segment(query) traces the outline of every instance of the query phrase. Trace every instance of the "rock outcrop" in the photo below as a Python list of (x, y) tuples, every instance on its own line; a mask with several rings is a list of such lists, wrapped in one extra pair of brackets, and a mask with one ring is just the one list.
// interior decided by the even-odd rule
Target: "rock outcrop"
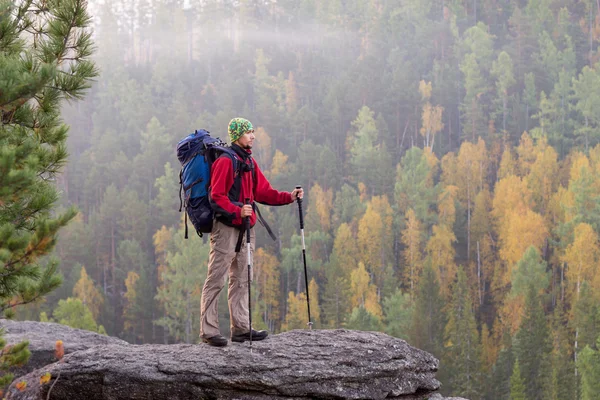
[[(17, 379), (8, 390), (11, 400), (41, 400), (46, 398), (51, 385), (55, 383), (50, 399), (63, 400), (188, 399), (305, 399), (310, 398), (333, 399), (426, 399), (434, 394), (441, 384), (434, 378), (439, 362), (428, 353), (410, 346), (404, 341), (381, 333), (344, 330), (297, 330), (271, 336), (265, 341), (253, 343), (252, 354), (248, 343), (240, 344), (235, 343), (223, 348), (216, 348), (205, 345), (134, 345), (108, 344), (74, 352), (65, 356), (63, 360), (39, 369)], [(41, 384), (40, 378), (49, 371), (52, 380)], [(27, 382), (24, 390), (17, 389), (17, 382)]]
[(4, 338), (8, 345), (13, 345), (21, 342), (25, 340), (29, 340), (29, 348), (31, 355), (29, 362), (21, 368), (15, 368), (10, 371), (17, 377), (23, 375), (57, 361), (54, 354), (56, 341), (62, 340), (65, 352), (65, 354), (88, 349), (97, 346), (110, 344), (119, 345), (129, 345), (128, 343), (120, 339), (80, 329), (75, 329), (56, 323), (43, 323), (31, 321), (16, 321), (0, 319), (0, 329), (4, 330)]
[[(26, 322), (0, 320), (0, 326), (9, 345), (26, 340), (30, 342), (31, 360), (24, 368), (13, 371), (17, 377), (7, 392), (7, 398), (15, 400), (45, 400), (51, 387), (51, 399), (58, 400), (179, 399), (303, 399), (312, 398), (335, 399), (380, 399), (385, 398), (447, 400), (466, 400), (458, 398), (445, 398), (436, 392), (440, 384), (435, 378), (438, 361), (428, 353), (412, 347), (404, 341), (381, 333), (340, 330), (293, 331), (271, 336), (265, 341), (253, 343), (252, 354), (248, 344), (231, 344), (224, 348), (214, 348), (207, 345), (131, 345), (119, 339), (52, 323)], [(56, 340), (62, 340), (66, 356), (62, 361), (56, 363), (54, 352)], [(47, 383), (39, 380), (48, 373), (51, 378)]]

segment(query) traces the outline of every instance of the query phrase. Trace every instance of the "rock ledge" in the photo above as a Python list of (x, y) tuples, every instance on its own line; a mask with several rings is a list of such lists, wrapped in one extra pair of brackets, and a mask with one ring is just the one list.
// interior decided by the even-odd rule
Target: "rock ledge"
[(17, 377), (23, 375), (57, 361), (54, 354), (56, 341), (61, 340), (66, 354), (88, 349), (97, 346), (110, 344), (119, 345), (129, 345), (129, 343), (117, 338), (103, 335), (88, 331), (74, 328), (55, 323), (46, 323), (31, 321), (17, 321), (0, 319), (0, 329), (4, 330), (4, 338), (8, 345), (13, 345), (28, 339), (31, 356), (28, 363), (22, 367), (10, 370)]
[[(439, 362), (431, 354), (408, 345), (405, 341), (381, 333), (344, 330), (296, 330), (272, 336), (261, 342), (254, 342), (252, 354), (247, 342), (243, 344), (232, 343), (225, 348), (216, 348), (205, 345), (138, 345), (106, 344), (74, 352), (65, 356), (62, 361), (41, 368), (17, 379), (8, 390), (12, 400), (45, 400), (48, 390), (60, 372), (60, 376), (52, 391), (51, 399), (88, 400), (163, 399), (241, 399), (258, 400), (283, 398), (288, 399), (382, 399), (386, 398), (411, 399), (443, 398), (436, 393), (441, 384), (434, 378)], [(53, 379), (47, 384), (40, 383), (40, 377), (49, 371)], [(16, 382), (27, 381), (27, 388), (21, 392), (16, 388)], [(67, 349), (69, 339), (63, 339)]]

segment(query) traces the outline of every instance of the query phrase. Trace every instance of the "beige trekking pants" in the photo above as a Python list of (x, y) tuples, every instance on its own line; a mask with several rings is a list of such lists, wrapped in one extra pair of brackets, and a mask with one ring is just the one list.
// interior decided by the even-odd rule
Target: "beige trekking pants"
[[(230, 227), (215, 220), (210, 238), (210, 251), (207, 277), (203, 288), (201, 302), (201, 311), (200, 336), (209, 338), (220, 334), (218, 318), (218, 297), (224, 286), (227, 272), (229, 273), (228, 302), (229, 306), (231, 334), (245, 333), (249, 331), (248, 289), (247, 253), (246, 234), (244, 235), (240, 252), (236, 254), (235, 250), (240, 230)], [(251, 257), (253, 257), (255, 240), (254, 228), (250, 229), (251, 244)]]

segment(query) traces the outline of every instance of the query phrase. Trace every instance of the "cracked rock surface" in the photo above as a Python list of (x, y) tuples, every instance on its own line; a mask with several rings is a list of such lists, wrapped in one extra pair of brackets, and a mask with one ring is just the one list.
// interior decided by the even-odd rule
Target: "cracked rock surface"
[(55, 349), (56, 341), (61, 340), (66, 354), (91, 348), (95, 346), (111, 344), (120, 345), (130, 345), (126, 342), (117, 338), (98, 334), (94, 332), (78, 329), (55, 323), (46, 323), (31, 321), (16, 321), (0, 319), (0, 329), (4, 330), (3, 337), (9, 345), (15, 345), (25, 340), (29, 341), (29, 348), (31, 355), (28, 363), (20, 368), (14, 368), (9, 371), (18, 377), (57, 361), (55, 357)]
[[(56, 381), (50, 398), (56, 400), (182, 399), (247, 399), (251, 400), (276, 399), (382, 399), (387, 398), (412, 399), (443, 398), (436, 393), (441, 384), (434, 378), (439, 362), (431, 354), (408, 345), (405, 341), (382, 333), (345, 330), (295, 330), (271, 336), (262, 342), (253, 342), (251, 354), (249, 343), (231, 343), (225, 348), (215, 348), (204, 344), (192, 345), (134, 345), (106, 344), (67, 354), (62, 361), (46, 366), (16, 380), (8, 390), (12, 400), (46, 400), (48, 389)], [(40, 383), (40, 377), (49, 371), (53, 379), (47, 384)], [(27, 381), (27, 388), (21, 392), (14, 387), (18, 381)]]

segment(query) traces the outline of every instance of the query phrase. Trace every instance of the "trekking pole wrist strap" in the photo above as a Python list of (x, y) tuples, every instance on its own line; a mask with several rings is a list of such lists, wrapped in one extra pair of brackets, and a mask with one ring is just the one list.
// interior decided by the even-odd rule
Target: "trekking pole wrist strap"
[(263, 217), (255, 201), (252, 205), (255, 212), (256, 212), (259, 223), (266, 229), (270, 237), (276, 242), (277, 238), (274, 234), (272, 230)]

